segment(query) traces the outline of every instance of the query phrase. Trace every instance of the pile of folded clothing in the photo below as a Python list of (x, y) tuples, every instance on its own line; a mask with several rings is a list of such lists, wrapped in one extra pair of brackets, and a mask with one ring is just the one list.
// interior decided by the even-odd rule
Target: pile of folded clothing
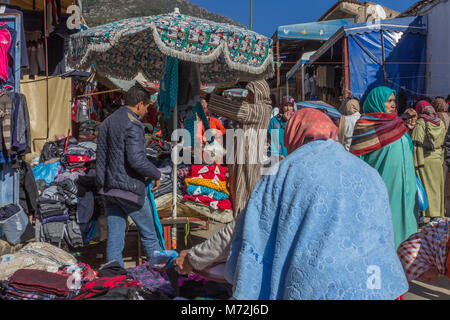
[(157, 155), (163, 155), (170, 154), (171, 152), (171, 147), (170, 143), (162, 139), (159, 139), (155, 140), (149, 140), (147, 143), (147, 149), (153, 150), (154, 153), (155, 151)]
[(94, 140), (96, 137), (97, 124), (96, 121), (92, 120), (88, 120), (88, 121), (81, 122), (79, 126), (79, 141), (87, 141)]
[[(157, 159), (151, 159), (151, 160), (161, 173), (161, 177), (160, 180), (161, 184), (159, 188), (153, 192), (155, 199), (169, 193), (173, 193), (173, 169), (172, 164), (170, 158), (159, 158)], [(182, 195), (183, 183), (184, 183), (180, 177), (177, 181), (177, 193)], [(185, 168), (185, 165), (179, 165), (180, 168)]]
[(6, 281), (1, 282), (0, 287), (0, 298), (6, 300), (64, 300), (71, 299), (75, 293), (67, 287), (67, 282), (70, 276), (66, 276), (41, 270), (23, 269), (19, 269)]
[(75, 144), (68, 146), (67, 150), (66, 150), (65, 154), (69, 155), (78, 156), (86, 156), (90, 158), (95, 158), (95, 151), (91, 148), (93, 147), (87, 147), (79, 143), (80, 144)]
[(77, 139), (71, 136), (70, 136), (68, 140), (66, 138), (62, 138), (58, 140), (46, 142), (43, 147), (39, 161), (39, 163), (45, 163), (50, 160), (55, 158), (59, 158), (64, 154), (64, 150), (67, 142), (67, 146), (70, 147), (70, 146), (78, 144), (78, 143)]
[(50, 243), (59, 247), (64, 238), (68, 245), (74, 248), (83, 247), (83, 241), (79, 225), (77, 221), (77, 199), (78, 187), (74, 181), (69, 178), (67, 179), (59, 180), (52, 183), (50, 187), (46, 188), (38, 199), (38, 219), (36, 219), (36, 240)]
[(226, 176), (227, 168), (222, 166), (191, 165), (191, 175), (185, 179), (186, 187), (186, 194), (184, 195), (184, 199), (190, 201), (213, 208), (213, 209), (222, 211), (227, 210), (231, 210), (232, 208), (230, 200), (230, 194), (227, 188)]

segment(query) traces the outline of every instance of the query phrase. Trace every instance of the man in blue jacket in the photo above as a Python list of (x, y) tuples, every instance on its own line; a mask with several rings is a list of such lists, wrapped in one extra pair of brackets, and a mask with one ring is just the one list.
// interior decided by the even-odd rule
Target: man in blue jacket
[(146, 158), (144, 127), (141, 121), (145, 116), (150, 105), (150, 95), (142, 86), (136, 85), (128, 91), (124, 105), (106, 119), (100, 127), (97, 150), (97, 182), (100, 194), (104, 195), (106, 200), (106, 211), (108, 227), (107, 254), (108, 262), (116, 260), (123, 267), (122, 253), (124, 246), (124, 241), (127, 217), (130, 216), (138, 228), (141, 236), (142, 243), (148, 257), (156, 250), (161, 250), (156, 231), (153, 213), (146, 191), (146, 182), (157, 180), (152, 191), (158, 189), (160, 182), (161, 172)]

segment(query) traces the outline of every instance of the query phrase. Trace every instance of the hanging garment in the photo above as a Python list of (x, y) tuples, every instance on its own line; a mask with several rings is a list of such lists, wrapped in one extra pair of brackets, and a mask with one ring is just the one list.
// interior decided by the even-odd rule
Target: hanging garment
[(77, 101), (78, 108), (77, 109), (77, 115), (76, 120), (78, 123), (90, 120), (90, 112), (91, 112), (87, 99), (79, 99), (81, 100)]
[(21, 161), (19, 175), (19, 179), (20, 183), (19, 188), (19, 202), (21, 206), (24, 210), (26, 214), (30, 216), (34, 216), (37, 212), (37, 204), (38, 192), (32, 169), (30, 165), (25, 161)]
[(44, 73), (46, 69), (45, 65), (46, 60), (45, 59), (45, 54), (44, 43), (43, 45), (42, 41), (39, 41), (36, 47), (36, 58), (38, 65), (38, 72), (35, 74), (39, 74), (39, 72), (43, 72)]
[(9, 13), (20, 14), (22, 23), (21, 24), (20, 28), (21, 40), (21, 67), (24, 68), (28, 68), (29, 66), (29, 60), (26, 42), (27, 37), (26, 39), (24, 24), (24, 19), (22, 10), (8, 7), (5, 8), (5, 13)]
[(0, 96), (0, 118), (2, 121), (2, 127), (3, 143), (6, 149), (6, 153), (10, 155), (11, 149), (11, 125), (12, 107), (12, 103), (11, 99), (8, 95), (4, 94), (4, 95)]
[(0, 30), (0, 78), (3, 82), (7, 82), (8, 78), (9, 56), (11, 55), (14, 57), (13, 53), (15, 52), (11, 51), (11, 47), (15, 47), (12, 44), (12, 38), (11, 33), (10, 33), (8, 28), (3, 28), (1, 29)]
[(166, 66), (162, 82), (161, 81), (160, 91), (158, 97), (158, 104), (162, 112), (165, 119), (171, 119), (171, 112), (175, 107), (177, 103), (178, 89), (178, 70), (179, 60), (175, 58), (169, 56), (167, 59)]

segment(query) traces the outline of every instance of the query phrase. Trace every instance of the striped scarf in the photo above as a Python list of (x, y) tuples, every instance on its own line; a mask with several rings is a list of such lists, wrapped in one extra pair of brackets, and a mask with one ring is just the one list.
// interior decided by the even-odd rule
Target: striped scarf
[(2, 121), (2, 130), (4, 142), (6, 149), (8, 154), (10, 154), (11, 146), (11, 118), (12, 102), (10, 98), (6, 95), (2, 95), (0, 98), (0, 118)]
[(358, 156), (370, 153), (394, 142), (401, 138), (407, 131), (407, 130), (402, 119), (395, 114), (377, 113), (370, 113), (362, 116), (357, 122), (354, 130), (350, 152), (356, 156)]

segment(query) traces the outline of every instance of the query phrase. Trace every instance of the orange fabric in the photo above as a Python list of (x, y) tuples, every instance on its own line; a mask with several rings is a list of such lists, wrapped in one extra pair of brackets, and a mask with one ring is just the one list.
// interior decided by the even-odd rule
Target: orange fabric
[(319, 140), (325, 140), (330, 139), (337, 140), (338, 129), (331, 119), (324, 113), (318, 110), (305, 108), (295, 112), (287, 125), (284, 136), (284, 143), (289, 154), (299, 148), (304, 144), (306, 139)]

